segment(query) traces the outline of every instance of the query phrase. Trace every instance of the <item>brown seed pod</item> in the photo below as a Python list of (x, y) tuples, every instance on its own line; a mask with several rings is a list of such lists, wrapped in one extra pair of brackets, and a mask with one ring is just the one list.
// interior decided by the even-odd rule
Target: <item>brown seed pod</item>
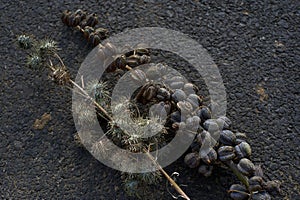
[(215, 163), (217, 159), (217, 155), (216, 151), (212, 148), (211, 147), (208, 151), (208, 153), (204, 156), (202, 157), (202, 161), (207, 164), (210, 165)]
[(238, 170), (243, 174), (247, 176), (250, 176), (254, 174), (255, 168), (254, 164), (248, 159), (246, 158), (242, 158), (239, 162), (237, 166)]
[(199, 153), (190, 153), (186, 155), (184, 159), (185, 164), (188, 165), (189, 168), (195, 168), (199, 166), (200, 162), (200, 158), (198, 154)]
[(234, 147), (230, 146), (221, 146), (218, 150), (218, 156), (221, 161), (224, 161), (222, 162), (233, 160), (231, 159), (235, 158), (236, 155), (234, 151)]

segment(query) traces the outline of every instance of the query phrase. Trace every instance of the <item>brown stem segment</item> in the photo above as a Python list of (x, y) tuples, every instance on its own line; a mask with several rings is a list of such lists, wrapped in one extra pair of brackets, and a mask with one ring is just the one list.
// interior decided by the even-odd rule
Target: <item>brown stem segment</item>
[(147, 156), (156, 164), (159, 170), (166, 178), (170, 183), (173, 188), (185, 199), (187, 200), (191, 200), (190, 199), (178, 185), (167, 173), (153, 157), (147, 150), (146, 152)]

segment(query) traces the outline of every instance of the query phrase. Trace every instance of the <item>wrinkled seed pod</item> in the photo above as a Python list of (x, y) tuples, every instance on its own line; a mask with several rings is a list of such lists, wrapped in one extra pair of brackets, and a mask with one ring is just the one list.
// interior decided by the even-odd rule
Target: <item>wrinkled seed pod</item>
[(203, 128), (211, 133), (217, 132), (219, 131), (219, 127), (218, 124), (217, 124), (215, 119), (207, 119), (203, 124)]
[(147, 77), (151, 80), (157, 80), (161, 75), (156, 65), (154, 66), (149, 67), (147, 71), (146, 72)]
[(117, 51), (115, 46), (111, 43), (110, 42), (106, 42), (103, 46), (103, 51), (106, 56), (110, 57), (116, 55)]
[(161, 100), (165, 101), (170, 100), (171, 95), (169, 91), (167, 89), (163, 88), (159, 88), (157, 92), (157, 96), (156, 97), (160, 100)]
[(123, 70), (126, 68), (126, 59), (124, 55), (122, 55), (118, 57), (117, 58), (114, 62), (116, 62), (117, 67)]
[(217, 159), (217, 154), (216, 152), (212, 147), (204, 157), (202, 157), (202, 161), (207, 164), (210, 165), (210, 164), (214, 164)]
[(222, 116), (218, 118), (217, 121), (218, 124), (221, 129), (229, 129), (231, 125), (232, 124), (230, 119), (225, 116)]
[(235, 133), (236, 137), (236, 144), (238, 144), (242, 142), (246, 142), (247, 138), (247, 137), (245, 133), (237, 132)]
[(136, 50), (135, 48), (135, 53), (141, 56), (142, 55), (148, 55), (149, 57), (150, 53), (149, 49), (143, 48), (137, 48)]
[(151, 85), (150, 87), (149, 85), (148, 89), (147, 87), (143, 93), (143, 98), (144, 96), (145, 100), (149, 101), (156, 96), (156, 87)]
[(250, 178), (249, 181), (249, 189), (252, 193), (253, 192), (262, 190), (262, 185), (263, 181), (262, 177), (258, 176), (254, 176)]
[(135, 81), (139, 83), (145, 84), (147, 81), (147, 79), (146, 75), (142, 70), (138, 69), (132, 69), (134, 70), (130, 70), (130, 74), (132, 79)]
[(166, 104), (164, 103), (166, 102), (160, 102), (151, 106), (150, 111), (151, 115), (154, 116), (159, 117), (161, 119), (165, 119), (169, 113), (170, 111), (170, 106)]
[(223, 161), (223, 162), (232, 160), (236, 156), (234, 151), (234, 147), (230, 146), (221, 146), (218, 150), (218, 156), (221, 161)]
[(180, 109), (181, 113), (184, 114), (189, 114), (193, 109), (192, 105), (187, 101), (183, 100), (184, 101), (179, 101), (177, 104), (178, 109)]
[(181, 76), (174, 76), (168, 80), (165, 81), (168, 82), (170, 84), (173, 82), (184, 82), (184, 78)]
[(254, 193), (252, 194), (251, 199), (252, 200), (271, 200), (271, 196), (265, 191), (259, 191), (261, 192)]
[(184, 91), (180, 89), (176, 89), (172, 95), (172, 99), (176, 102), (182, 101), (186, 99), (187, 97)]
[(170, 83), (170, 88), (173, 89), (181, 89), (183, 87), (184, 83), (185, 82), (183, 82), (177, 81), (179, 82), (174, 82)]
[(84, 10), (79, 9), (75, 11), (74, 14), (78, 16), (79, 16), (81, 21), (85, 19), (86, 17), (86, 12), (82, 11)]
[(209, 165), (208, 165), (202, 164), (204, 165), (200, 165), (198, 169), (198, 173), (203, 175), (203, 176), (207, 177), (211, 176), (213, 170), (213, 166)]
[(253, 175), (255, 170), (255, 166), (250, 160), (246, 158), (242, 158), (239, 162), (237, 166), (238, 170), (243, 174), (247, 176), (249, 176)]
[(109, 34), (109, 31), (107, 29), (103, 28), (98, 28), (96, 29), (95, 30), (95, 34), (97, 34), (101, 40), (103, 40), (107, 38)]
[(75, 27), (79, 25), (81, 21), (80, 22), (80, 17), (78, 16), (73, 15), (75, 14), (71, 14), (67, 20), (68, 20), (67, 25), (71, 27)]
[(264, 189), (269, 192), (275, 191), (280, 192), (280, 188), (281, 182), (277, 180), (273, 180), (271, 181), (264, 182), (262, 183), (263, 189)]
[(197, 131), (200, 125), (199, 126), (200, 122), (200, 118), (197, 116), (192, 116), (194, 117), (190, 117), (186, 119), (186, 128), (189, 130), (193, 131)]
[(97, 24), (98, 24), (99, 21), (97, 16), (94, 12), (93, 14), (91, 14), (86, 17), (86, 21), (85, 26), (88, 26), (93, 27)]
[(199, 117), (200, 117), (202, 122), (206, 121), (207, 119), (211, 119), (211, 112), (208, 107), (204, 107), (206, 106), (203, 107), (196, 112)]
[(203, 130), (202, 132), (197, 135), (196, 140), (199, 144), (201, 147), (204, 143), (208, 143), (211, 144), (213, 139), (208, 131)]
[(242, 185), (238, 184), (235, 184), (231, 185), (231, 186), (229, 190), (230, 196), (230, 197), (235, 200), (244, 200), (248, 199), (249, 195), (247, 189)]
[(198, 95), (194, 94), (190, 94), (187, 98), (187, 101), (191, 103), (194, 108), (198, 108), (201, 104), (201, 102), (202, 104), (201, 99)]
[(64, 10), (66, 11), (63, 11), (61, 18), (62, 22), (66, 25), (69, 26), (68, 23), (68, 19), (72, 13), (72, 12), (68, 10)]
[(194, 84), (190, 83), (186, 83), (183, 87), (183, 89), (186, 93), (187, 94), (196, 94), (199, 90)]
[(85, 29), (80, 29), (81, 33), (82, 32), (85, 39), (88, 40), (91, 34), (95, 31), (93, 27), (86, 26), (86, 27), (83, 28)]
[(140, 65), (143, 64), (149, 63), (151, 60), (150, 56), (144, 55), (142, 55), (141, 57), (140, 55), (139, 62)]
[(184, 117), (180, 115), (182, 114), (178, 111), (176, 111), (172, 113), (171, 114), (170, 116), (171, 122), (176, 123), (174, 122), (178, 122), (178, 123), (182, 121), (183, 119), (180, 118)]
[(199, 153), (189, 153), (185, 156), (184, 160), (185, 164), (189, 166), (191, 168), (195, 168), (199, 166), (200, 162), (200, 158), (198, 154)]
[(224, 130), (222, 131), (221, 131), (220, 135), (220, 139), (219, 139), (222, 144), (227, 145), (234, 145), (236, 141), (236, 137), (234, 133), (232, 131), (228, 130)]
[(235, 146), (235, 150), (238, 158), (240, 159), (246, 157), (250, 157), (251, 155), (251, 149), (250, 145), (246, 142), (241, 142), (241, 143)]

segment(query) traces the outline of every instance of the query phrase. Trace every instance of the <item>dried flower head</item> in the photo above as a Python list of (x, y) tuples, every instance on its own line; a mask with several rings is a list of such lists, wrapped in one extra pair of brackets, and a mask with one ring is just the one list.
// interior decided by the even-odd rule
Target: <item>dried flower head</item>
[(43, 62), (42, 64), (42, 59), (39, 54), (35, 53), (32, 53), (32, 54), (28, 56), (27, 61), (27, 66), (28, 66), (33, 69), (41, 69)]
[(53, 41), (55, 40), (47, 39), (43, 39), (45, 40), (41, 40), (39, 43), (38, 49), (39, 49), (42, 54), (50, 54), (57, 51), (58, 49), (57, 42)]
[(24, 49), (30, 49), (33, 45), (33, 39), (28, 35), (21, 34), (23, 35), (19, 35), (17, 38), (17, 41), (19, 46)]
[(99, 105), (104, 106), (108, 104), (110, 99), (110, 95), (108, 89), (107, 90), (107, 85), (105, 82), (96, 80), (97, 81), (91, 81), (87, 86), (87, 91), (90, 96), (95, 99), (95, 100)]

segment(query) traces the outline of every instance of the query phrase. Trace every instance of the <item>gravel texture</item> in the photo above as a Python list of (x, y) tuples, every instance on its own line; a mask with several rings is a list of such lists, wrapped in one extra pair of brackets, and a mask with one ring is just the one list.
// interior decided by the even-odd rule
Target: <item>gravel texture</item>
[[(106, 27), (113, 33), (118, 33), (125, 29), (149, 26), (159, 26), (183, 32), (203, 45), (208, 51), (218, 66), (226, 88), (228, 104), (227, 115), (232, 119), (235, 129), (246, 132), (253, 150), (253, 160), (255, 164), (261, 164), (267, 178), (282, 180), (282, 194), (273, 199), (300, 200), (300, 136), (300, 96), (299, 92), (300, 84), (299, 25), (300, 5), (298, 1), (230, 1), (226, 3), (219, 1), (162, 1), (158, 3), (152, 0), (138, 1), (58, 1), (26, 1), (1, 1), (0, 10), (0, 44), (1, 48), (0, 99), (0, 137), (0, 199), (133, 199), (124, 194), (119, 173), (103, 165), (92, 157), (88, 152), (76, 144), (73, 137), (76, 132), (71, 111), (71, 93), (66, 89), (58, 87), (47, 78), (47, 73), (38, 74), (24, 66), (25, 53), (18, 49), (15, 40), (17, 34), (30, 33), (39, 38), (50, 37), (58, 41), (62, 50), (60, 54), (70, 68), (73, 78), (80, 64), (91, 49), (79, 34), (64, 26), (60, 20), (60, 13), (66, 9), (75, 10), (79, 8), (100, 14), (100, 26)], [(212, 177), (206, 178), (197, 175), (196, 171), (189, 170), (184, 166), (182, 158), (165, 169), (170, 174), (177, 170), (180, 174), (178, 181), (188, 186), (183, 188), (192, 199), (229, 199), (227, 191), (231, 184), (237, 182), (233, 175), (223, 170), (217, 170)], [(34, 130), (32, 127), (36, 119), (41, 117), (44, 113), (51, 113), (52, 120), (41, 130)], [(153, 190), (153, 195), (148, 199), (172, 199), (163, 183)], [(268, 97), (260, 100), (263, 96), (262, 89)], [(188, 74), (190, 70), (182, 68)]]

